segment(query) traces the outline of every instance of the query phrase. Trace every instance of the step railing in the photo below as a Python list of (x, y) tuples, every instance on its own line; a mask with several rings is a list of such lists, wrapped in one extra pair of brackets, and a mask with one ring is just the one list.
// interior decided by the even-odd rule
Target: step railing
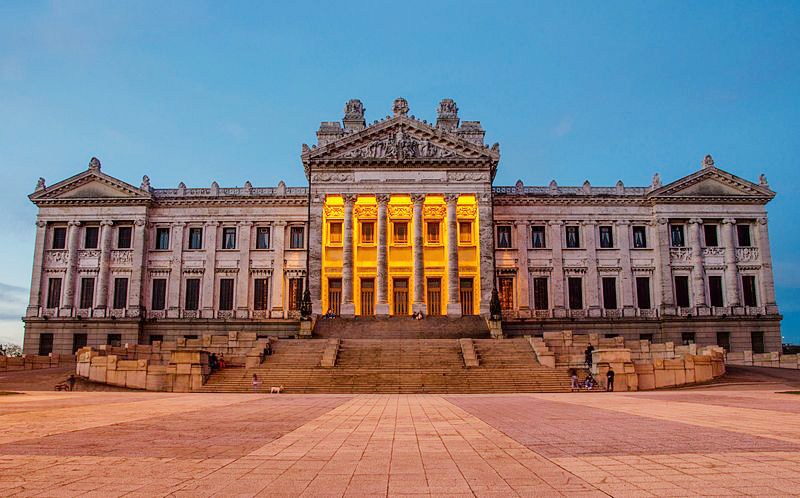
[(551, 351), (549, 349), (543, 338), (527, 336), (526, 337), (534, 352), (539, 363), (544, 366), (551, 368), (555, 368), (556, 364), (555, 358), (555, 354)]
[(467, 368), (478, 367), (479, 365), (479, 360), (475, 350), (474, 343), (472, 339), (466, 338), (460, 338), (459, 341), (464, 361), (464, 363)]
[(323, 351), (321, 359), (320, 366), (324, 368), (332, 368), (335, 366), (341, 340), (337, 338), (335, 339), (329, 339)]

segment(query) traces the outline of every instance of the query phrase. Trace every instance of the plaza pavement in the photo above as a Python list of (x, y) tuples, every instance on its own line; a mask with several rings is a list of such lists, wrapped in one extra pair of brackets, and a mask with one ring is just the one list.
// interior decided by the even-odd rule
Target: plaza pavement
[(0, 496), (194, 496), (376, 496), (393, 495), (470, 496), (771, 496), (800, 495), (800, 396), (775, 392), (781, 388), (762, 385), (619, 394), (591, 393), (493, 395), (347, 395), (185, 394), (133, 392), (36, 392), (0, 397)]

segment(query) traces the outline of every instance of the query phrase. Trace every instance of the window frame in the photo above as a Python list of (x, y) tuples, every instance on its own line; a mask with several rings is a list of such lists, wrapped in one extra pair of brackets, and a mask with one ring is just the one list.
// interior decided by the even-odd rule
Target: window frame
[[(65, 226), (52, 226), (50, 248), (54, 250), (61, 250), (66, 249), (67, 242), (68, 228)], [(56, 236), (56, 230), (59, 234), (63, 234), (63, 236)], [(60, 242), (59, 246), (55, 246), (57, 241)]]
[[(719, 226), (715, 223), (703, 223), (703, 237), (704, 247), (719, 247)], [(709, 243), (709, 229), (713, 229), (713, 244)]]
[(228, 277), (221, 277), (218, 281), (219, 296), (218, 297), (218, 310), (223, 311), (233, 311), (235, 304), (235, 279)]
[[(573, 310), (580, 310), (584, 309), (584, 298), (583, 293), (584, 289), (582, 277), (569, 276), (567, 279), (567, 301), (568, 309)], [(573, 291), (573, 282), (578, 282), (578, 291), (575, 295)], [(577, 306), (573, 306), (573, 301), (578, 301)]]
[[(297, 224), (295, 225), (289, 225), (289, 250), (302, 250), (306, 248), (306, 233), (305, 226)], [(295, 242), (295, 234), (298, 230), (301, 235), (300, 239), (301, 243), (300, 247), (296, 247)]]
[[(747, 307), (759, 307), (759, 302), (758, 281), (756, 275), (748, 274), (742, 274), (740, 280), (742, 288), (742, 304)], [(752, 282), (752, 286), (744, 284), (746, 280)], [(752, 297), (751, 303), (748, 303), (748, 297)], [(751, 296), (747, 296), (751, 293)]]
[[(127, 308), (130, 282), (128, 277), (115, 277), (113, 283), (112, 306), (113, 309), (123, 309)], [(119, 285), (124, 282), (124, 292), (120, 290), (123, 286)]]
[[(154, 250), (161, 251), (167, 251), (170, 249), (171, 239), (171, 230), (169, 227), (165, 227), (155, 227), (154, 242)], [(161, 236), (164, 234), (166, 242), (165, 247), (161, 247), (161, 242), (165, 239)]]
[(223, 226), (221, 230), (221, 242), (220, 250), (227, 251), (225, 250), (232, 251), (237, 249), (237, 240), (238, 236), (237, 231), (237, 227), (233, 226)]
[[(131, 249), (133, 240), (133, 226), (129, 225), (121, 225), (117, 227), (116, 248), (122, 250)], [(128, 233), (127, 237), (128, 246), (124, 246), (121, 244), (123, 236), (122, 237), (123, 230)]]
[[(94, 277), (80, 277), (80, 283), (78, 305), (78, 309), (91, 309), (94, 307), (96, 287), (96, 282)], [(91, 282), (89, 288), (87, 288), (87, 282)]]
[[(531, 237), (530, 237), (532, 249), (547, 249), (547, 242), (546, 227), (543, 225), (531, 225)], [(537, 245), (536, 240), (536, 234), (540, 232), (541, 236), (540, 245)]]
[(376, 245), (376, 222), (373, 220), (360, 220), (359, 223), (359, 244), (364, 245), (371, 246)]
[[(633, 236), (632, 245), (632, 249), (649, 249), (648, 244), (647, 227), (644, 225), (633, 225), (632, 228), (632, 238)], [(641, 233), (643, 245), (637, 245), (637, 233)]]
[[(392, 244), (400, 246), (410, 245), (409, 236), (409, 222), (405, 220), (399, 220), (395, 221), (392, 221)], [(400, 239), (397, 237), (398, 233), (397, 229), (400, 225), (405, 227), (405, 235), (404, 239)]]
[[(598, 227), (599, 249), (615, 249), (614, 238), (614, 231), (612, 225), (602, 225)], [(607, 233), (608, 237), (607, 242), (604, 242), (604, 233)]]
[[(636, 302), (637, 308), (642, 309), (653, 309), (653, 302), (652, 295), (651, 280), (649, 276), (635, 276), (636, 296)], [(649, 306), (642, 306), (641, 298), (641, 294), (646, 294), (647, 304)], [(646, 281), (646, 293), (641, 292), (640, 282), (644, 282), (642, 281)]]
[[(686, 232), (685, 225), (680, 223), (670, 223), (670, 233), (669, 231), (670, 237), (670, 247), (677, 248), (681, 248), (686, 247)], [(680, 244), (676, 244), (675, 234), (680, 233)]]
[[(100, 227), (96, 225), (88, 225), (84, 227), (83, 240), (83, 249), (93, 250), (99, 248), (100, 238)], [(90, 239), (90, 234), (93, 234), (93, 245), (89, 245)]]
[[(431, 245), (441, 245), (442, 243), (441, 230), (442, 232), (442, 222), (439, 220), (425, 220), (425, 230), (426, 244)], [(430, 238), (432, 233), (431, 226), (435, 224), (436, 226), (435, 235), (435, 239)]]
[[(675, 306), (679, 308), (688, 308), (692, 307), (692, 301), (690, 276), (683, 274), (673, 275), (673, 282), (675, 297)], [(683, 282), (685, 278), (686, 285), (685, 286), (686, 303), (687, 304), (683, 305), (679, 302), (681, 295), (679, 292), (678, 278)], [(682, 288), (684, 286), (679, 286)]]
[[(736, 223), (736, 231), (737, 235), (736, 240), (736, 247), (753, 247), (753, 242), (751, 226), (749, 223)], [(746, 244), (743, 244), (743, 233), (746, 238)]]
[[(201, 300), (201, 279), (196, 277), (184, 278), (184, 290), (183, 309), (186, 311), (199, 311)], [(192, 292), (190, 295), (190, 281), (192, 284)]]
[[(513, 226), (509, 224), (498, 224), (496, 227), (496, 249), (513, 249), (514, 247)], [(504, 237), (500, 236), (502, 232), (507, 232), (507, 245), (501, 243)]]
[[(463, 246), (464, 245), (473, 245), (473, 221), (469, 220), (457, 220), (458, 232), (458, 244)], [(462, 232), (462, 226), (468, 226), (470, 229), (466, 232)], [(461, 235), (466, 235), (464, 234), (468, 235), (468, 240), (463, 240)]]
[[(328, 241), (329, 245), (340, 246), (343, 244), (343, 221), (339, 220), (335, 220), (331, 221), (328, 221)], [(334, 226), (338, 226), (338, 236), (335, 240), (333, 236), (335, 232), (333, 229)]]
[[(564, 245), (565, 249), (581, 249), (581, 242), (580, 225), (565, 225), (564, 230), (565, 243)], [(570, 233), (573, 232), (575, 236), (575, 244), (573, 245), (570, 244)]]
[[(725, 307), (725, 296), (724, 275), (718, 275), (712, 274), (707, 276), (708, 300), (710, 306), (715, 307)], [(719, 282), (719, 296), (715, 296), (714, 286), (711, 285), (712, 279)], [(715, 297), (719, 297), (719, 304), (714, 303)]]
[[(257, 226), (255, 232), (255, 250), (267, 250), (271, 249), (272, 238), (271, 240), (272, 231), (270, 226)], [(261, 238), (262, 233), (266, 233), (266, 243), (262, 248), (261, 244), (262, 236)]]
[[(617, 277), (612, 276), (610, 277), (601, 277), (602, 303), (604, 310), (615, 310), (619, 308), (618, 290), (617, 287), (618, 284)], [(609, 289), (611, 294), (606, 294)]]
[[(538, 311), (543, 310), (548, 310), (550, 301), (549, 296), (549, 278), (546, 276), (534, 276), (531, 283), (533, 292), (533, 309)], [(542, 290), (541, 281), (545, 281)]]
[[(195, 226), (191, 226), (188, 228), (187, 239), (187, 250), (203, 250), (203, 227)], [(196, 247), (193, 246), (193, 234), (199, 232), (199, 245)]]
[[(152, 311), (162, 311), (166, 310), (167, 304), (167, 278), (162, 278), (160, 277), (151, 279), (151, 291), (150, 302)], [(157, 285), (163, 286), (158, 293), (156, 287), (156, 282), (161, 282)], [(157, 297), (160, 302), (160, 306), (158, 306)]]

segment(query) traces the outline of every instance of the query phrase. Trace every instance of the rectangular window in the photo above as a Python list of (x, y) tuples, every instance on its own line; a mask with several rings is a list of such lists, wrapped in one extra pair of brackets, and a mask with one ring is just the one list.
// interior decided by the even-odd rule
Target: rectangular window
[(186, 279), (185, 288), (185, 294), (184, 309), (191, 311), (198, 310), (199, 306), (200, 283), (200, 279), (196, 278)]
[(296, 311), (300, 309), (302, 301), (303, 289), (303, 278), (289, 278), (289, 301), (288, 306), (290, 311)]
[(236, 227), (224, 227), (222, 230), (222, 249), (228, 249), (228, 250), (236, 248)]
[(73, 355), (80, 349), (86, 346), (88, 337), (86, 333), (75, 333), (73, 335), (72, 350)]
[(646, 226), (633, 226), (633, 242), (634, 248), (647, 248)]
[(328, 309), (325, 313), (329, 312), (336, 316), (340, 315), (341, 307), (342, 285), (342, 280), (339, 278), (328, 278)]
[(757, 306), (756, 280), (755, 276), (746, 276), (742, 276), (742, 285), (744, 305), (753, 307)]
[(301, 249), (305, 247), (304, 226), (292, 226), (290, 229), (290, 249)]
[(166, 288), (167, 280), (162, 278), (158, 278), (152, 280), (151, 310), (164, 310), (166, 307)]
[(269, 278), (256, 278), (254, 281), (254, 310), (267, 310), (269, 306), (268, 294), (269, 290)]
[(612, 277), (602, 277), (603, 300), (603, 304), (605, 309), (617, 309), (616, 278)]
[(717, 225), (713, 224), (704, 224), (704, 229), (705, 247), (718, 247), (718, 236)]
[(545, 231), (545, 226), (531, 226), (532, 242), (532, 248), (546, 248)]
[(220, 279), (219, 310), (233, 310), (234, 285), (234, 279), (228, 278)]
[(256, 249), (270, 249), (270, 235), (271, 237), (270, 227), (258, 227), (256, 231)]
[(689, 289), (689, 281), (688, 276), (675, 276), (674, 279), (675, 284), (676, 306), (681, 307), (687, 308), (690, 306)]
[(163, 335), (150, 335), (149, 338), (149, 344), (152, 345), (156, 342), (160, 342), (159, 343), (163, 342)]
[(546, 310), (549, 308), (548, 297), (548, 279), (545, 277), (535, 277), (533, 280), (534, 302), (534, 310)]
[(113, 308), (116, 309), (122, 309), (126, 308), (127, 304), (128, 278), (115, 278), (114, 281)]
[(38, 355), (42, 356), (46, 356), (52, 353), (53, 349), (53, 333), (42, 333), (39, 337), (39, 348)]
[(393, 279), (393, 307), (394, 315), (401, 316), (408, 314), (408, 279)]
[(199, 227), (194, 227), (189, 229), (189, 234), (188, 249), (192, 249), (197, 250), (202, 248), (203, 229)]
[(374, 228), (375, 224), (371, 221), (362, 221), (361, 224), (361, 244), (372, 244), (375, 242), (374, 237)]
[(335, 244), (341, 244), (343, 239), (342, 238), (342, 222), (329, 222), (329, 233), (330, 243)]
[(427, 308), (429, 316), (438, 316), (442, 314), (441, 301), (441, 278), (427, 278)]
[(95, 279), (93, 278), (82, 278), (81, 283), (79, 305), (80, 309), (91, 309), (93, 306), (94, 289)]
[(651, 309), (650, 288), (650, 277), (636, 277), (637, 301), (639, 309)]
[(49, 278), (48, 287), (47, 308), (59, 308), (60, 304), (60, 299), (62, 278)]
[(121, 334), (107, 334), (107, 339), (106, 343), (111, 346), (114, 347), (120, 347), (122, 343), (122, 339)]
[(375, 286), (375, 282), (373, 278), (361, 278), (361, 316), (374, 316)]
[(462, 221), (458, 223), (459, 227), (459, 243), (468, 244), (472, 242), (472, 222), (466, 221)]
[(671, 241), (672, 247), (684, 247), (685, 245), (684, 229), (683, 225), (670, 225)]
[(512, 235), (511, 231), (512, 227), (508, 225), (501, 225), (497, 227), (497, 248), (512, 248)]
[(467, 316), (474, 314), (474, 308), (473, 303), (474, 299), (473, 288), (473, 278), (461, 278), (459, 281), (459, 297), (461, 305), (462, 315)]
[(566, 234), (566, 248), (580, 248), (580, 243), (579, 226), (565, 226)]
[(120, 226), (117, 230), (117, 249), (130, 249), (132, 245), (132, 227), (128, 226)]
[(730, 343), (730, 332), (717, 332), (716, 337), (717, 337), (716, 344), (721, 347), (727, 352), (731, 352)]
[(169, 249), (169, 242), (170, 228), (156, 228), (156, 241), (155, 250), (165, 250)]
[(393, 242), (396, 244), (404, 244), (408, 242), (408, 222), (393, 222)]
[(639, 335), (639, 339), (641, 340), (645, 340), (651, 342), (653, 341), (653, 334), (651, 333), (640, 333)]
[(764, 336), (763, 332), (759, 331), (751, 332), (751, 337), (752, 353), (764, 353), (765, 351), (764, 340)]
[(440, 243), (440, 222), (436, 221), (428, 221), (427, 224), (427, 236), (429, 244), (436, 244)]
[(99, 231), (99, 227), (95, 226), (86, 226), (84, 234), (84, 249), (95, 249), (98, 247)]
[(710, 305), (714, 307), (720, 307), (724, 306), (723, 297), (723, 293), (722, 276), (709, 276), (708, 279), (709, 285), (709, 289)]
[(514, 294), (513, 277), (500, 277), (498, 280), (498, 288), (500, 301), (502, 310), (513, 310), (514, 302)]
[(694, 344), (695, 342), (695, 333), (693, 332), (682, 332), (681, 336), (682, 338), (682, 344), (685, 345)]
[(573, 310), (579, 310), (583, 308), (582, 293), (582, 279), (578, 277), (569, 277), (568, 280), (569, 307)]
[(599, 226), (600, 242), (600, 248), (613, 248), (613, 232), (611, 226)]
[(751, 245), (750, 226), (747, 224), (736, 224), (737, 231), (738, 245), (740, 247), (750, 247)]
[(66, 235), (67, 229), (64, 227), (54, 227), (52, 233), (52, 249), (64, 249), (66, 246)]

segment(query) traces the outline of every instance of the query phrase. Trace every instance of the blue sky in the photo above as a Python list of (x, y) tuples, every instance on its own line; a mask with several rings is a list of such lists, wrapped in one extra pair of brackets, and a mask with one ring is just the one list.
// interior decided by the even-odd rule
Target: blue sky
[(84, 169), (91, 156), (100, 157), (105, 172), (137, 185), (146, 173), (155, 187), (207, 186), (215, 179), (221, 186), (303, 184), (300, 144), (313, 142), (320, 121), (340, 120), (347, 99), (361, 98), (370, 121), (389, 115), (393, 98), (405, 96), (414, 115), (433, 121), (438, 100), (447, 96), (457, 101), (462, 119), (482, 121), (489, 143), (500, 142), (502, 157), (496, 184), (547, 184), (553, 177), (561, 184), (613, 185), (620, 178), (628, 185), (647, 185), (656, 171), (666, 183), (698, 169), (704, 153), (712, 153), (719, 167), (754, 181), (764, 172), (779, 196), (768, 206), (778, 300), (786, 339), (800, 343), (800, 250), (795, 221), (800, 157), (800, 3), (796, 2), (444, 2), (172, 2), (1, 2), (0, 12), (0, 162), (0, 338), (21, 342), (23, 314), (30, 280), (35, 210), (26, 198), (42, 175), (50, 185)]

